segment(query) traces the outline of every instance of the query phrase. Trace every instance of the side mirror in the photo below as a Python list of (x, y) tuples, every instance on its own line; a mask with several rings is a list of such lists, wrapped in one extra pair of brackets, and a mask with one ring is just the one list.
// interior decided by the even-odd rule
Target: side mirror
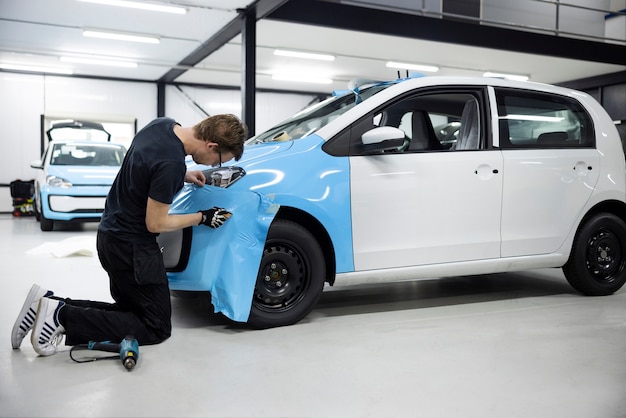
[(388, 126), (383, 126), (372, 129), (364, 133), (361, 137), (363, 145), (363, 151), (366, 153), (377, 153), (396, 150), (404, 144), (405, 138), (405, 133), (401, 129)]
[(30, 163), (30, 167), (36, 169), (43, 169), (43, 162), (40, 160), (36, 160)]

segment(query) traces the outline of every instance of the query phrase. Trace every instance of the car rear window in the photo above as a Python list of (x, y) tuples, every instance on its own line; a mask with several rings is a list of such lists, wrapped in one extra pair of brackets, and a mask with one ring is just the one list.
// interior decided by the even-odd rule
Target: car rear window
[(500, 148), (550, 148), (591, 147), (595, 146), (595, 140), (591, 118), (579, 103), (572, 98), (551, 94), (512, 89), (496, 89), (500, 135)]

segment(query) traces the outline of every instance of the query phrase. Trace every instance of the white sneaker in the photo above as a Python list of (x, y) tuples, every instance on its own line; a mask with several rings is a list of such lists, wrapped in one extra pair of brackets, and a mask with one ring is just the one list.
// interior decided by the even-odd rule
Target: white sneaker
[(18, 316), (13, 326), (11, 334), (11, 342), (13, 349), (19, 348), (24, 338), (34, 325), (40, 299), (43, 297), (48, 297), (53, 295), (52, 291), (42, 289), (35, 283), (31, 288)]
[(58, 320), (58, 312), (65, 304), (64, 302), (52, 299), (43, 296), (40, 300), (36, 318), (31, 338), (31, 342), (36, 352), (43, 356), (47, 356), (55, 354), (58, 346), (62, 340), (65, 330)]

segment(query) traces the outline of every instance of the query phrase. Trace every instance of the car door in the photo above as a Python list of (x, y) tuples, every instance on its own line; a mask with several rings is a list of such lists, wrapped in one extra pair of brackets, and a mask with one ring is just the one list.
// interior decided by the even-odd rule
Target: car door
[[(486, 148), (486, 118), (485, 103), (481, 90), (449, 90), (410, 95), (390, 104), (352, 128), (352, 147), (350, 159), (351, 198), (354, 260), (355, 271), (494, 258), (500, 256), (500, 216), (502, 181), (502, 157), (499, 151)], [(376, 153), (362, 144), (362, 134), (376, 126), (391, 126), (401, 128), (406, 134), (405, 142), (401, 146)], [(452, 122), (461, 125), (456, 143), (443, 145), (432, 126), (449, 126)]]
[(502, 257), (509, 257), (553, 253), (560, 247), (571, 230), (598, 181), (600, 157), (595, 147), (593, 124), (590, 117), (576, 100), (566, 97), (522, 90), (496, 88), (494, 93), (498, 103), (499, 133), (499, 145), (503, 151), (504, 167), (503, 171), (504, 181), (502, 207)]

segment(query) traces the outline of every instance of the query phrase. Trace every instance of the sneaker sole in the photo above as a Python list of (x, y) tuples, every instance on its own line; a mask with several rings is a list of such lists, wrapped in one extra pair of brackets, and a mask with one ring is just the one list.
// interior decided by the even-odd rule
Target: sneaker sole
[[(33, 308), (34, 302), (47, 294), (47, 291), (42, 291), (41, 287), (37, 285), (33, 285), (30, 290), (12, 329), (11, 337), (11, 341), (13, 349), (19, 349), (23, 339), (26, 335), (34, 326), (36, 315), (36, 308)], [(18, 341), (18, 333), (20, 329), (24, 333), (24, 337)]]

